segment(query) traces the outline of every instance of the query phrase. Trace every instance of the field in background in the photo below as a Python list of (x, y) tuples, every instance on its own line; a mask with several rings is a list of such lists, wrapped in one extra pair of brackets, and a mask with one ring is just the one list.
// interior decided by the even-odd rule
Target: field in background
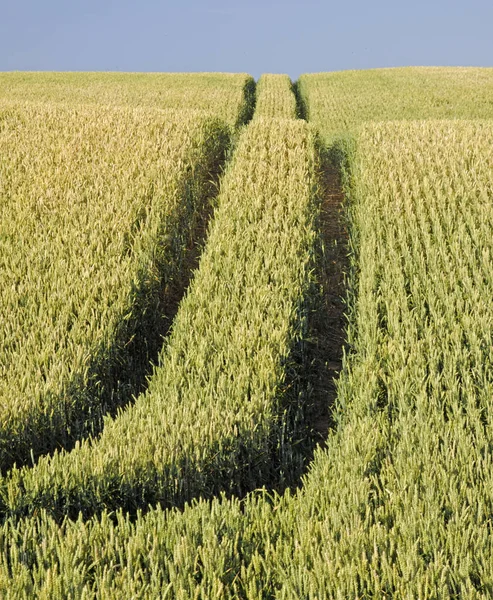
[[(253, 122), (232, 132), (235, 146), (224, 173), (198, 266), (145, 393), (106, 423), (100, 438), (83, 440), (74, 450), (40, 458), (36, 466), (6, 471), (0, 483), (0, 592), (7, 598), (41, 597), (94, 598), (345, 598), (349, 597), (486, 598), (493, 594), (491, 522), (493, 512), (491, 435), (492, 355), (493, 100), (493, 69), (416, 68), (305, 75), (293, 86), (286, 76), (265, 75), (258, 81)], [(83, 88), (96, 103), (95, 74), (73, 75), (86, 82), (80, 89), (63, 82), (63, 74), (48, 74), (37, 99), (16, 108), (16, 95), (36, 87), (22, 83), (22, 74), (12, 74), (12, 84), (3, 100), (0, 136), (11, 155), (0, 159), (4, 198), (37, 199), (34, 183), (42, 172), (32, 169), (37, 138), (26, 136), (30, 160), (12, 160), (14, 142), (45, 110), (94, 115), (107, 112), (105, 105), (75, 108)], [(326, 207), (329, 197), (340, 203), (338, 226), (347, 228), (350, 265), (347, 275), (345, 355), (326, 441), (312, 456), (310, 409), (317, 381), (332, 372), (319, 336), (331, 333), (313, 324), (324, 318), (323, 299), (330, 296), (330, 269), (340, 268), (328, 232)], [(58, 200), (48, 217), (66, 214), (63, 191), (87, 171), (63, 157), (64, 127), (75, 132), (83, 117), (71, 127), (60, 124), (39, 142), (47, 157), (60, 155), (46, 186)], [(199, 76), (180, 76), (160, 95), (177, 100), (187, 85), (190, 98), (214, 97), (211, 74), (199, 93)], [(134, 103), (140, 76), (104, 75), (104, 93)], [(229, 127), (254, 110), (248, 79), (243, 79), (243, 99), (236, 102), (236, 118), (224, 107), (216, 112), (215, 128)], [(82, 195), (94, 180), (114, 198), (105, 160), (76, 189)], [(13, 331), (22, 331), (24, 312), (13, 309), (14, 290), (6, 293)], [(190, 165), (204, 164), (197, 159), (178, 162), (194, 183), (202, 177)], [(36, 299), (38, 309), (28, 314), (44, 323), (46, 309)], [(114, 181), (126, 187), (122, 168), (115, 170)], [(60, 303), (48, 313), (55, 328)], [(102, 257), (85, 260), (106, 269)], [(32, 115), (13, 126), (19, 112)], [(16, 203), (1, 217), (6, 225)], [(111, 153), (112, 136), (108, 134), (104, 148)], [(309, 470), (300, 481), (300, 471), (310, 459)], [(130, 179), (141, 183), (137, 166)], [(26, 376), (39, 373), (26, 363)], [(198, 124), (212, 122), (195, 113)], [(17, 180), (21, 194), (11, 195)], [(138, 156), (138, 143), (127, 155)], [(33, 212), (32, 223), (45, 223)], [(178, 206), (188, 196), (177, 194)], [(26, 354), (37, 361), (35, 349)]]
[(199, 73), (195, 74), (181, 73), (42, 73), (16, 72), (14, 73), (0, 73), (0, 102), (19, 103), (63, 103), (71, 105), (91, 104), (104, 107), (119, 106), (161, 109), (199, 110), (221, 116), (230, 126), (240, 125), (250, 119), (253, 111), (253, 97), (255, 85), (253, 78), (245, 74)]
[(319, 131), (328, 145), (340, 138), (354, 133), (360, 125), (370, 121), (377, 122), (393, 120), (452, 119), (491, 119), (493, 114), (493, 81), (491, 68), (414, 67), (408, 68), (379, 69), (302, 75), (297, 83), (302, 113)]

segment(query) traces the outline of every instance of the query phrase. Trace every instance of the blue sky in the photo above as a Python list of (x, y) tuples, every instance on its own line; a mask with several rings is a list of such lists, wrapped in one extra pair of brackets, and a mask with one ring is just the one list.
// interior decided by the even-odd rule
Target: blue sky
[(242, 2), (238, 0), (175, 1), (139, 0), (0, 0), (0, 70), (117, 71), (208, 71), (247, 72), (257, 78), (263, 72), (287, 73), (295, 80), (301, 73), (394, 66), (431, 65), (493, 66), (493, 0), (409, 0), (405, 2), (387, 0), (336, 2), (317, 0), (273, 0)]

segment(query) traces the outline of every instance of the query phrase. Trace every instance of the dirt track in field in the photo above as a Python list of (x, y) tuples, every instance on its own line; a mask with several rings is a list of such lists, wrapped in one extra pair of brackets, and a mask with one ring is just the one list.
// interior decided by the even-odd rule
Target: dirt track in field
[(320, 309), (314, 319), (313, 332), (315, 343), (313, 365), (314, 369), (313, 390), (312, 427), (318, 444), (325, 446), (332, 420), (331, 415), (337, 392), (335, 381), (341, 370), (346, 327), (345, 308), (346, 285), (345, 278), (349, 268), (346, 225), (343, 210), (344, 195), (342, 191), (340, 172), (336, 167), (328, 165), (323, 173), (323, 196), (321, 209), (320, 230), (325, 250), (318, 272), (319, 280), (323, 291)]

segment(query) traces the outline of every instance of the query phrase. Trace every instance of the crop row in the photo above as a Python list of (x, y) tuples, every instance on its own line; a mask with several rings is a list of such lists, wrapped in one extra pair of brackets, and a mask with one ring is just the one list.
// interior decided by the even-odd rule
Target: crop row
[(229, 141), (229, 130), (221, 122), (192, 113), (86, 107), (4, 105), (0, 112), (0, 246), (0, 339), (0, 469), (5, 470), (15, 462), (22, 463), (93, 431), (103, 414), (137, 391), (134, 375), (152, 356), (153, 334), (166, 307), (162, 290), (176, 281), (184, 267), (183, 258), (206, 197), (213, 192), (209, 181), (223, 160)]
[(256, 101), (254, 118), (273, 118), (296, 119), (297, 115), (297, 105), (290, 78), (286, 75), (270, 74), (264, 74), (260, 77), (256, 87)]

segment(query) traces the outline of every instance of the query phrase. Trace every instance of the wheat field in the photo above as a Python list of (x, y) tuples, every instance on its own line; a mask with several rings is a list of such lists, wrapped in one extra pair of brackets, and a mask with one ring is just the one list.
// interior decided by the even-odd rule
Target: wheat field
[[(304, 74), (294, 83), (285, 75), (265, 74), (256, 83), (246, 74), (0, 74), (0, 424), (0, 597), (8, 599), (303, 598), (489, 598), (493, 594), (492, 533), (493, 261), (493, 68), (415, 68)], [(326, 306), (337, 299), (329, 286), (340, 269), (344, 269), (344, 325), (339, 332), (319, 325), (331, 315)], [(335, 394), (323, 429), (318, 405), (330, 400), (323, 384), (336, 373)], [(342, 363), (336, 370), (325, 350), (342, 337)]]

